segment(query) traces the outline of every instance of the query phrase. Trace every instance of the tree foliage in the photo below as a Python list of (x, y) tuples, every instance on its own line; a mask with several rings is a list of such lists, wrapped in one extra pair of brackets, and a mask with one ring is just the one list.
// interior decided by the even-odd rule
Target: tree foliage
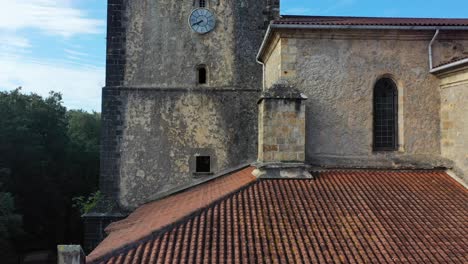
[[(79, 211), (72, 207), (72, 197), (87, 195), (96, 191), (99, 168), (99, 147), (100, 115), (96, 113), (89, 113), (82, 111), (67, 111), (62, 102), (62, 98), (60, 94), (52, 92), (45, 98), (35, 94), (28, 95), (21, 93), (20, 88), (10, 92), (0, 92), (0, 169), (9, 170), (8, 176), (0, 178), (4, 191), (0, 197), (0, 208), (10, 216), (13, 223), (20, 223), (17, 213), (22, 214), (22, 225), (26, 234), (24, 239), (16, 248), (21, 252), (38, 249), (54, 249), (58, 243), (80, 243), (82, 238), (82, 231)], [(18, 225), (4, 224), (0, 222), (0, 237), (11, 240), (18, 237), (13, 227)], [(1, 231), (4, 227), (8, 231)]]
[(97, 191), (97, 192), (93, 193), (88, 197), (81, 196), (73, 198), (73, 207), (77, 208), (80, 210), (81, 214), (86, 214), (90, 212), (94, 209), (95, 209), (99, 202), (103, 200), (103, 196), (101, 192)]
[(14, 244), (18, 239), (24, 236), (24, 233), (22, 227), (22, 216), (16, 213), (16, 210), (13, 197), (10, 193), (4, 192), (3, 183), (5, 179), (9, 176), (9, 170), (5, 169), (0, 169), (0, 255), (4, 263), (12, 263), (16, 261), (16, 257), (17, 253), (16, 248)]

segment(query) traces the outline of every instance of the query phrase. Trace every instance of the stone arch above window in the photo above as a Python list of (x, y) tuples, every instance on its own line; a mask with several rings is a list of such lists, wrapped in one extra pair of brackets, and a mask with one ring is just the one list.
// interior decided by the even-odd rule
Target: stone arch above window
[(385, 77), (378, 80), (374, 86), (373, 95), (373, 151), (394, 151), (398, 150), (398, 89), (396, 83), (391, 78)]

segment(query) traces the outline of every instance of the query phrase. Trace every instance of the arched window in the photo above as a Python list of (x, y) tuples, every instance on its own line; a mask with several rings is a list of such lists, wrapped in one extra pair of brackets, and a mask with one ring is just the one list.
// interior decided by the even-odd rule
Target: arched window
[(197, 68), (197, 76), (198, 84), (206, 84), (207, 82), (207, 70), (205, 65), (199, 65)]
[(398, 146), (398, 104), (398, 91), (395, 82), (389, 78), (383, 78), (378, 80), (374, 88), (373, 105), (374, 103), (373, 112), (373, 147), (374, 151), (390, 151), (397, 150)]

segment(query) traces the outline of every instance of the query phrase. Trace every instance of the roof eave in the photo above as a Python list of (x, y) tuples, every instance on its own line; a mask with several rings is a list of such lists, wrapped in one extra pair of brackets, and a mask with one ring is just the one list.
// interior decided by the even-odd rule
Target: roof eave
[(468, 30), (468, 26), (407, 26), (385, 25), (316, 25), (294, 24), (273, 24), (272, 22), (269, 26), (263, 40), (256, 58), (259, 63), (263, 64), (262, 57), (267, 46), (269, 40), (274, 30), (281, 29), (346, 29), (369, 30)]
[(266, 46), (271, 34), (272, 28), (272, 24), (270, 24), (267, 29), (266, 33), (264, 37), (261, 45), (256, 57), (256, 61), (261, 64), (265, 63), (264, 62), (261, 57), (262, 57), (263, 54)]

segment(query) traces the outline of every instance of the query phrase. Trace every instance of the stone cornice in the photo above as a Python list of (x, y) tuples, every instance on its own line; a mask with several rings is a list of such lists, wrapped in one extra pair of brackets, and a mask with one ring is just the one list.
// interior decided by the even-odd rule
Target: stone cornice
[(441, 80), (440, 88), (443, 89), (449, 88), (451, 87), (464, 85), (468, 85), (468, 66), (466, 66), (459, 68), (455, 68), (438, 75), (438, 76)]

